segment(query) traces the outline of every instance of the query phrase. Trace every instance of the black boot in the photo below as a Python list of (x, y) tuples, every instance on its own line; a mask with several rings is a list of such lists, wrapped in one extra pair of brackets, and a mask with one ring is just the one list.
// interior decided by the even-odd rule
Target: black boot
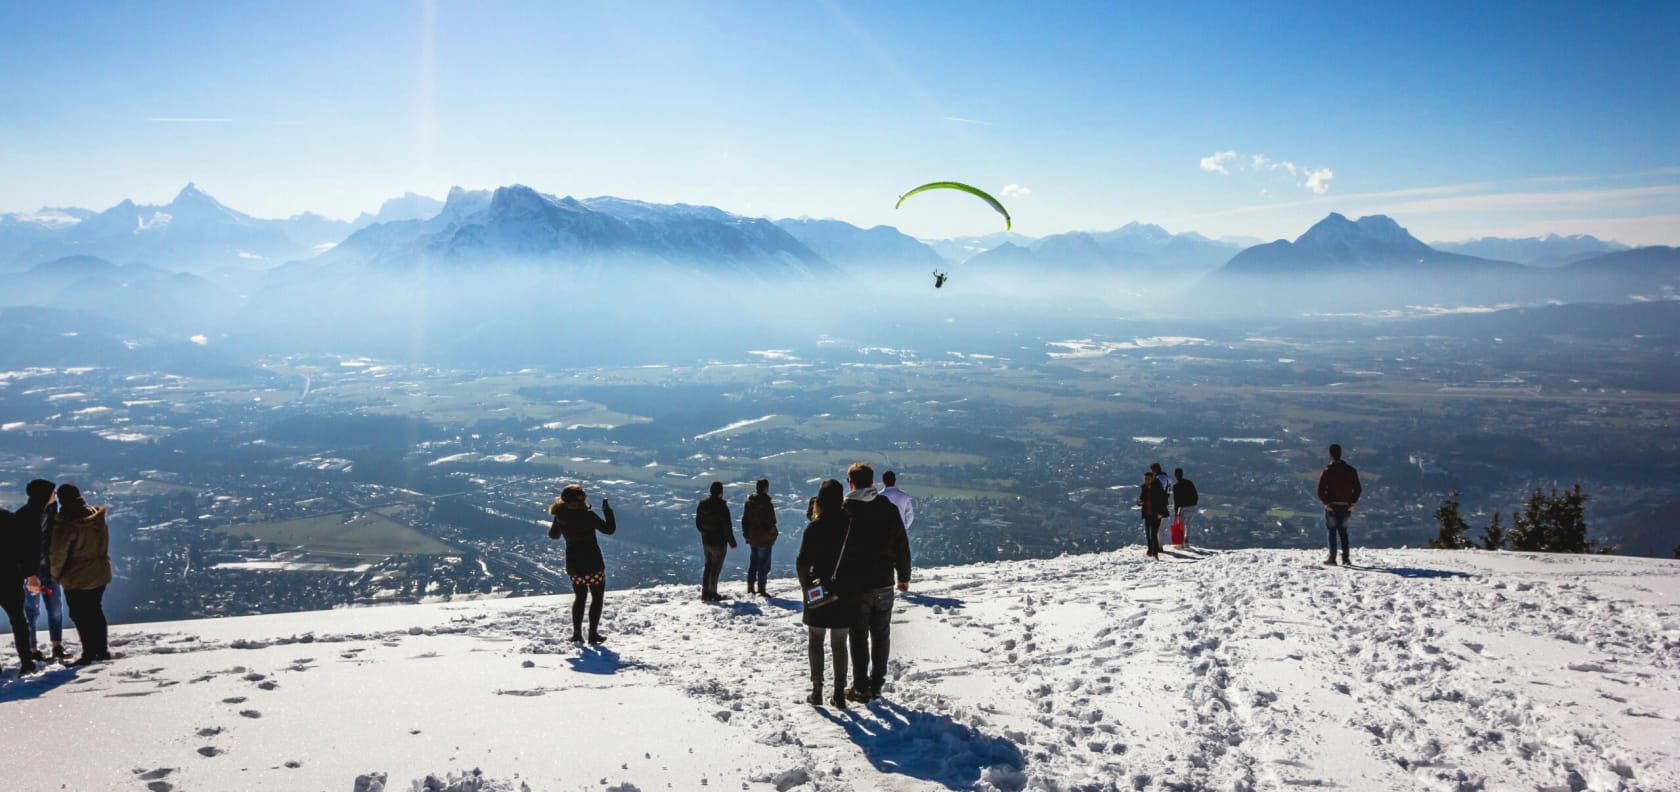
[(847, 709), (847, 696), (844, 687), (843, 681), (837, 681), (833, 695), (830, 700), (830, 704), (837, 709), (843, 710)]
[(819, 682), (812, 682), (812, 691), (806, 699), (806, 703), (816, 706), (821, 706), (823, 703), (823, 685)]

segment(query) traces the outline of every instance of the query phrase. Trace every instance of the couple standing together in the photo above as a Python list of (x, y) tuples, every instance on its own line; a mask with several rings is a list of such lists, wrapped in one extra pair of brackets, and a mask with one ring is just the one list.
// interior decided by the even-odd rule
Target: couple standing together
[[(834, 479), (823, 481), (812, 507), (813, 518), (804, 531), (795, 567), (805, 593), (803, 623), (808, 627), (808, 654), (812, 687), (807, 703), (823, 705), (824, 641), (826, 636), (832, 656), (834, 691), (827, 703), (844, 710), (847, 700), (865, 702), (882, 694), (890, 648), (890, 631), (895, 592), (909, 592), (911, 557), (905, 523), (901, 508), (874, 486), (874, 468), (857, 462), (846, 471), (850, 492)], [(849, 661), (853, 672), (851, 689), (845, 689)]]

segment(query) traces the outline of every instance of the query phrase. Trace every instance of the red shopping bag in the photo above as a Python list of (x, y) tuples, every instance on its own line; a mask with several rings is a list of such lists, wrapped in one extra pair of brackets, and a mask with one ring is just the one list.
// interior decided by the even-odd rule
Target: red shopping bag
[(1175, 545), (1185, 545), (1185, 525), (1181, 518), (1175, 516), (1170, 528), (1170, 544)]

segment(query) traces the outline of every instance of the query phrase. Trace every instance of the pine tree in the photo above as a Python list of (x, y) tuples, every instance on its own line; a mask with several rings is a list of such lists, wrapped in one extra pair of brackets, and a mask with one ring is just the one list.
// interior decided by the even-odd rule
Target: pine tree
[(1489, 550), (1501, 550), (1507, 539), (1507, 533), (1502, 523), (1502, 516), (1501, 512), (1495, 512), (1490, 522), (1483, 530), (1481, 545), (1482, 549)]
[(1680, 545), (1677, 545), (1673, 551), (1673, 557), (1676, 559), (1680, 559)]
[(1594, 551), (1595, 543), (1588, 539), (1583, 507), (1588, 498), (1581, 490), (1580, 484), (1576, 483), (1572, 489), (1561, 493), (1553, 486), (1548, 495), (1537, 487), (1525, 503), (1522, 512), (1514, 515), (1510, 538), (1512, 550), (1569, 553), (1585, 553)]
[(1439, 535), (1430, 541), (1430, 546), (1437, 549), (1464, 549), (1472, 546), (1471, 542), (1465, 537), (1470, 528), (1460, 514), (1460, 503), (1458, 499), (1458, 493), (1455, 489), (1442, 502), (1434, 514), (1440, 525)]

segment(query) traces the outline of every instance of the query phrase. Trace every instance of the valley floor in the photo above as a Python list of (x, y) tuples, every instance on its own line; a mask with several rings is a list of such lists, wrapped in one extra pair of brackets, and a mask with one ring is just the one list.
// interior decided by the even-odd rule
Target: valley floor
[(1624, 558), (1395, 550), (1360, 552), (1360, 568), (1324, 568), (1310, 551), (1184, 551), (1156, 564), (1134, 547), (1119, 552), (921, 571), (893, 620), (893, 668), (884, 699), (842, 711), (806, 705), (805, 637), (793, 580), (772, 581), (777, 597), (704, 605), (689, 586), (609, 593), (603, 648), (570, 645), (569, 596), (336, 611), (115, 627), (116, 662), (0, 682), (0, 742), (14, 754), (5, 771), (13, 788), (93, 790), (521, 790), (1074, 790), (1427, 789), (1680, 790), (1680, 562)]

